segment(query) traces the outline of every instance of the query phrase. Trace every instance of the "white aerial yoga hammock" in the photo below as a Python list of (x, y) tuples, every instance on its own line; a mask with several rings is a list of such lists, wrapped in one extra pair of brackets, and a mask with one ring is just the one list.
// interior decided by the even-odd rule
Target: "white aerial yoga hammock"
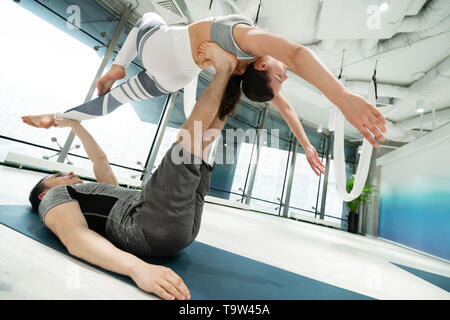
[[(373, 148), (371, 144), (367, 139), (363, 138), (362, 150), (359, 161), (352, 191), (347, 194), (346, 187), (345, 156), (344, 149), (344, 116), (338, 108), (334, 107), (331, 112), (329, 122), (329, 132), (334, 131), (334, 164), (336, 184), (339, 192), (345, 202), (349, 202), (356, 198), (361, 194), (366, 182)], [(198, 81), (197, 76), (189, 85), (184, 88), (184, 110), (186, 119), (189, 117), (196, 103), (196, 92)], [(375, 80), (371, 80), (368, 91), (368, 102), (375, 106), (376, 105), (375, 90)], [(217, 139), (212, 149), (214, 154), (217, 148)], [(339, 79), (344, 86), (346, 79)]]
[[(345, 202), (351, 201), (360, 195), (365, 185), (368, 173), (373, 147), (367, 139), (363, 138), (362, 149), (356, 173), (352, 191), (347, 194), (346, 187), (345, 156), (344, 151), (344, 116), (338, 108), (334, 107), (330, 114), (329, 123), (329, 132), (334, 131), (334, 169), (337, 188), (341, 196)], [(368, 102), (374, 106), (376, 105), (375, 90), (375, 80), (371, 80), (368, 91)], [(339, 79), (344, 86), (345, 81), (344, 79)]]

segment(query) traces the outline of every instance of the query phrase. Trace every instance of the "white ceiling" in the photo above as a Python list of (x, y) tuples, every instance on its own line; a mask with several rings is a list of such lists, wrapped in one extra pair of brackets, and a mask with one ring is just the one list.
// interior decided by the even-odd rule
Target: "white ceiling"
[[(420, 115), (415, 111), (418, 104), (424, 108), (423, 130), (433, 130), (432, 108), (435, 110), (435, 127), (439, 127), (450, 120), (450, 1), (444, 0), (262, 0), (258, 23), (258, 27), (285, 37), (312, 50), (335, 76), (339, 75), (343, 50), (345, 50), (342, 75), (350, 91), (366, 97), (369, 83), (377, 60), (378, 106), (388, 121), (387, 139), (396, 142), (409, 142), (416, 139), (420, 125)], [(260, 0), (213, 0), (210, 11), (210, 0), (98, 0), (103, 6), (118, 14), (128, 1), (135, 7), (129, 21), (134, 24), (145, 11), (157, 11), (169, 24), (188, 23), (210, 16), (241, 13), (254, 21)], [(282, 91), (296, 110), (300, 118), (308, 124), (317, 127), (320, 123), (327, 130), (330, 107), (334, 107), (319, 91), (307, 82), (291, 73)], [(369, 11), (371, 5), (386, 2), (390, 3), (389, 11), (379, 13), (379, 27)], [(362, 136), (354, 127), (347, 123), (345, 129), (345, 136), (350, 139), (361, 140)], [(167, 9), (171, 5), (183, 13), (181, 18)]]

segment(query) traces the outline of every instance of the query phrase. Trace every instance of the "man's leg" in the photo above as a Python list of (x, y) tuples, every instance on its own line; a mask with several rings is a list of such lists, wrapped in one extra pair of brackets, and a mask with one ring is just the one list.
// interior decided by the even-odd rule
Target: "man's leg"
[(219, 117), (219, 113), (217, 113), (216, 116), (208, 128), (205, 132), (203, 136), (202, 145), (203, 155), (203, 159), (207, 164), (208, 162), (208, 158), (210, 150), (213, 145), (213, 141), (214, 142), (218, 139), (219, 139), (226, 122), (226, 119), (222, 120)]
[[(201, 177), (200, 181), (196, 190), (195, 207), (195, 212), (193, 224), (192, 235), (192, 241), (195, 239), (200, 229), (204, 203), (204, 199), (209, 191), (210, 187), (210, 176), (212, 172), (212, 167), (208, 164), (202, 164), (200, 167)], [(213, 143), (212, 142), (219, 138), (222, 131), (225, 125), (226, 121), (219, 118), (219, 113), (217, 113), (216, 116), (206, 132), (211, 132), (210, 136), (214, 137), (209, 141), (203, 141), (204, 156), (203, 160), (207, 163), (207, 159), (206, 158)]]
[[(200, 166), (201, 178), (196, 190), (195, 201), (195, 211), (192, 228), (192, 237), (190, 243), (195, 239), (200, 229), (204, 203), (204, 199), (210, 188), (210, 176), (213, 168), (207, 162), (210, 148), (213, 146), (213, 142), (219, 139), (221, 133), (226, 123), (226, 119), (221, 120), (218, 112), (222, 96), (213, 96), (218, 99), (214, 100), (209, 94), (213, 95), (215, 91), (207, 92), (206, 89), (198, 101), (190, 117), (181, 128), (188, 132), (191, 137), (197, 137), (201, 134), (201, 141), (197, 138), (191, 139), (190, 146), (186, 146), (181, 142), (184, 148), (191, 147), (190, 151), (195, 152), (194, 143), (201, 143), (202, 154), (195, 154), (202, 157), (204, 162)], [(201, 132), (195, 132), (193, 124), (196, 121), (201, 121)], [(225, 80), (225, 86), (223, 90), (225, 90), (229, 75)], [(177, 136), (177, 141), (180, 140), (182, 132)], [(212, 112), (216, 112), (214, 116), (210, 121)], [(202, 130), (207, 123), (209, 123), (206, 130)], [(220, 70), (215, 73), (220, 77)], [(210, 85), (213, 85), (214, 78)], [(220, 54), (220, 50), (219, 52), (212, 54)], [(210, 108), (207, 109), (208, 103)], [(215, 57), (212, 58), (213, 62)], [(221, 77), (219, 79), (223, 81)], [(183, 136), (183, 140), (186, 138)]]
[[(194, 141), (196, 137), (200, 138), (200, 149), (202, 145), (202, 138), (205, 131), (209, 128), (216, 127), (219, 133), (224, 122), (214, 121), (218, 112), (222, 96), (235, 65), (235, 59), (232, 55), (230, 61), (222, 61), (217, 69), (215, 77), (202, 94), (189, 118), (182, 127), (189, 135), (179, 134), (177, 141), (166, 153), (157, 169), (146, 183), (141, 194), (140, 204), (136, 209), (136, 221), (142, 228), (143, 233), (153, 254), (157, 256), (171, 255), (189, 245), (195, 238), (199, 229), (204, 196), (209, 188), (209, 174), (213, 169), (205, 163), (193, 163), (194, 158), (202, 158), (202, 154), (194, 152)], [(181, 144), (178, 151), (189, 158), (190, 162), (177, 161), (173, 156), (173, 150)], [(203, 127), (199, 131), (194, 131), (195, 121)], [(219, 55), (229, 55), (220, 51)], [(214, 57), (213, 61), (220, 60)]]
[(223, 123), (217, 117), (221, 101), (226, 87), (237, 62), (236, 58), (232, 55), (226, 52), (215, 43), (210, 43), (206, 49), (205, 54), (212, 62), (216, 70), (216, 73), (211, 82), (204, 91), (198, 100), (190, 116), (185, 122), (181, 128), (176, 140), (185, 150), (198, 157), (204, 159), (204, 152), (203, 148), (208, 146), (209, 142), (203, 143), (204, 134), (210, 128), (218, 127)]

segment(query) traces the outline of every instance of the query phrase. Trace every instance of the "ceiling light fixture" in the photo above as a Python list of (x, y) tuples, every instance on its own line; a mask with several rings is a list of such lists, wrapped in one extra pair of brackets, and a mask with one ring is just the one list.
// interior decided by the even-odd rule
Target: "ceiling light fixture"
[(389, 3), (385, 2), (383, 2), (379, 7), (379, 11), (382, 12), (384, 12), (388, 10), (390, 6)]
[(321, 133), (323, 131), (322, 124), (319, 124), (317, 131), (317, 132)]
[(424, 101), (421, 99), (417, 101), (416, 106), (416, 111), (419, 113), (423, 113), (424, 111), (423, 104), (424, 106)]

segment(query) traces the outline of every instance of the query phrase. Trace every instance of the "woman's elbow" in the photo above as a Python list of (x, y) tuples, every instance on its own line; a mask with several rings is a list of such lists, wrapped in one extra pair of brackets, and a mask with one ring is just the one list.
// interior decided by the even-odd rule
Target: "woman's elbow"
[(291, 54), (289, 55), (290, 59), (290, 63), (287, 63), (288, 67), (295, 70), (296, 67), (300, 64), (301, 64), (302, 58), (302, 56), (308, 48), (303, 46), (299, 44), (295, 44), (292, 48), (291, 50)]

